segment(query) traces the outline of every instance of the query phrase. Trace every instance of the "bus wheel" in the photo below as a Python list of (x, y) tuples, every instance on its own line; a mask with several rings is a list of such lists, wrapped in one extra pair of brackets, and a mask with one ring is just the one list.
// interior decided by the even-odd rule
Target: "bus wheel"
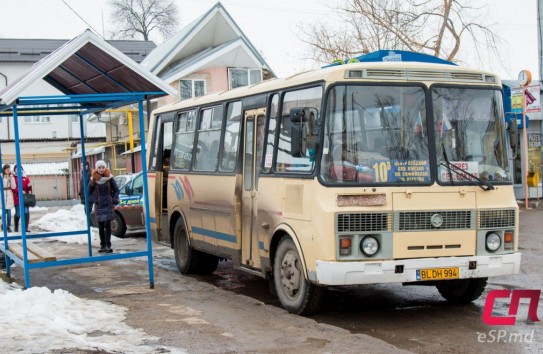
[(308, 282), (305, 277), (299, 254), (293, 241), (288, 237), (283, 237), (279, 243), (274, 260), (273, 275), (277, 297), (284, 308), (291, 313), (302, 315), (306, 315), (316, 312), (319, 308), (324, 293), (324, 289)]
[(448, 301), (454, 304), (465, 304), (475, 300), (480, 297), (484, 290), (487, 283), (487, 278), (472, 278), (470, 279), (447, 280), (437, 282), (436, 287), (440, 294)]
[(119, 213), (115, 213), (115, 216), (111, 223), (111, 232), (114, 236), (119, 237), (124, 237), (127, 229), (125, 221)]
[(183, 274), (199, 273), (200, 274), (209, 274), (214, 272), (218, 266), (219, 258), (214, 256), (203, 253), (193, 249), (189, 243), (186, 231), (183, 221), (180, 218), (175, 225), (174, 234), (174, 246), (175, 258), (178, 269)]

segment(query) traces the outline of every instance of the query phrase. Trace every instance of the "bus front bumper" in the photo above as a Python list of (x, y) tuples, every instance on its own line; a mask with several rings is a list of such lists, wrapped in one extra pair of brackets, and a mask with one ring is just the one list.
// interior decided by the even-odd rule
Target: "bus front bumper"
[(349, 285), (383, 283), (401, 283), (422, 281), (417, 277), (418, 270), (425, 269), (448, 268), (458, 267), (460, 279), (499, 276), (517, 274), (520, 268), (521, 253), (487, 256), (446, 257), (436, 258), (424, 258), (403, 260), (373, 261), (360, 262), (356, 261), (334, 262), (316, 260), (316, 279), (310, 279), (321, 285)]

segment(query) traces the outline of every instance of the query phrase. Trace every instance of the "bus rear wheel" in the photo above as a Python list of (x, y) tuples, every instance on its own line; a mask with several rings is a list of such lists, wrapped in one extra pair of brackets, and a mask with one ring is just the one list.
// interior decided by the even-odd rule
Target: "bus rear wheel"
[(193, 249), (190, 245), (183, 221), (179, 219), (176, 224), (174, 231), (174, 250), (176, 263), (179, 270), (182, 274), (210, 274), (214, 272), (218, 266), (219, 258)]
[(324, 288), (315, 285), (307, 281), (305, 277), (301, 259), (294, 243), (290, 238), (285, 236), (280, 241), (274, 259), (273, 276), (276, 293), (281, 304), (288, 312), (300, 315), (307, 315), (318, 311), (324, 294)]
[(473, 301), (480, 297), (486, 286), (488, 278), (473, 278), (469, 279), (463, 279), (440, 281), (435, 285), (441, 296), (451, 303), (456, 304), (465, 304)]

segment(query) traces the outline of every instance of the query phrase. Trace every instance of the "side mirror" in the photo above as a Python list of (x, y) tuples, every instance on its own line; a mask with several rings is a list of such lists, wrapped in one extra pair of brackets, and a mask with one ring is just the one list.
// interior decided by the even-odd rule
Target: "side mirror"
[(516, 118), (516, 115), (512, 114), (511, 113), (511, 117), (509, 120), (509, 141), (513, 154), (513, 158), (517, 158), (516, 157), (518, 153), (519, 139), (519, 131)]
[(305, 157), (307, 149), (307, 124), (309, 117), (309, 108), (305, 107), (295, 107), (290, 110), (291, 132), (290, 136), (291, 138), (291, 156), (296, 157)]
[(305, 157), (307, 150), (307, 124), (293, 124), (291, 130), (291, 155), (294, 157)]

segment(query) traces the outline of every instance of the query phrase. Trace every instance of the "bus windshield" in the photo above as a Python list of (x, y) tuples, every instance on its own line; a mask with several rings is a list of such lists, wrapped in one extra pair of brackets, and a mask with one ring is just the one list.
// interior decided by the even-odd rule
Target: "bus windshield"
[(336, 86), (329, 92), (327, 104), (324, 144), (321, 165), (321, 178), (328, 183), (385, 184), (429, 184), (432, 178), (430, 174), (425, 92), (422, 86), (408, 86), (374, 85), (356, 86)]
[(508, 164), (506, 146), (503, 131), (504, 127), (501, 123), (503, 116), (501, 94), (498, 90), (436, 87), (431, 90), (434, 118), (434, 129), (438, 167), (438, 182), (443, 183), (458, 183), (479, 180), (493, 182), (506, 182), (511, 181), (510, 175), (506, 172)]

